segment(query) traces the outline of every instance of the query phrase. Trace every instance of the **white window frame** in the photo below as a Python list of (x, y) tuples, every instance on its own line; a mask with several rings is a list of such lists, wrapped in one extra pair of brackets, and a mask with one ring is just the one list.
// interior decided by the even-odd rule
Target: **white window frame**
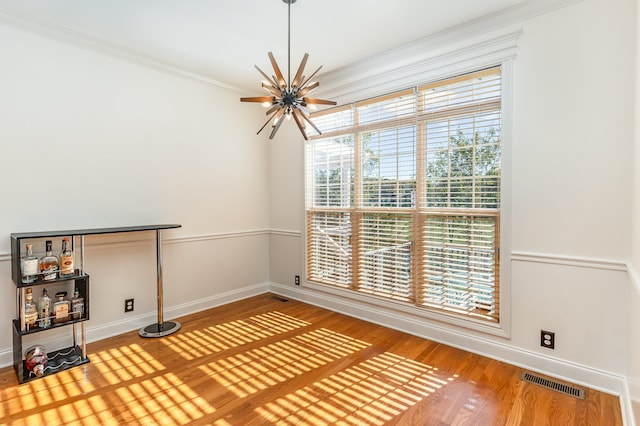
[[(344, 299), (363, 303), (372, 307), (444, 323), (493, 335), (509, 338), (511, 334), (511, 181), (512, 112), (513, 64), (516, 53), (517, 40), (520, 33), (516, 32), (483, 41), (458, 49), (453, 49), (443, 54), (412, 62), (403, 61), (404, 65), (392, 69), (387, 66), (385, 70), (361, 79), (354, 75), (342, 80), (341, 84), (332, 82), (334, 92), (325, 92), (322, 96), (336, 99), (341, 103), (350, 103), (398, 90), (404, 87), (416, 86), (431, 81), (443, 80), (455, 76), (494, 66), (500, 66), (502, 77), (501, 110), (501, 196), (500, 219), (500, 294), (500, 315), (498, 323), (490, 323), (472, 318), (424, 309), (412, 305), (329, 285), (306, 282), (302, 285), (317, 291), (334, 295)], [(303, 244), (306, 259), (307, 234), (305, 225)], [(379, 62), (388, 64), (394, 58), (384, 57)], [(302, 266), (307, 277), (307, 263), (304, 258)], [(307, 212), (305, 207), (304, 213), (306, 225)], [(398, 55), (402, 52), (394, 52)]]

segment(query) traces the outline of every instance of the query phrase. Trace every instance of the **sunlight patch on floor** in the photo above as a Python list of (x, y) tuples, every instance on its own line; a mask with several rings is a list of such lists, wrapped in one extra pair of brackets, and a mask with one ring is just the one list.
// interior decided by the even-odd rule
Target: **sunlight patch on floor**
[(327, 329), (318, 329), (299, 335), (213, 362), (200, 367), (204, 374), (212, 378), (239, 397), (244, 397), (298, 376), (320, 367), (338, 359), (346, 357), (371, 345), (370, 344)]
[(255, 341), (298, 329), (310, 325), (310, 323), (276, 311), (267, 313), (191, 331), (184, 331), (164, 338), (162, 342), (181, 355), (187, 360), (191, 360), (241, 346)]
[(437, 376), (433, 367), (390, 353), (384, 353), (365, 361), (266, 404), (256, 410), (266, 421), (284, 425), (362, 425), (383, 425), (450, 382)]

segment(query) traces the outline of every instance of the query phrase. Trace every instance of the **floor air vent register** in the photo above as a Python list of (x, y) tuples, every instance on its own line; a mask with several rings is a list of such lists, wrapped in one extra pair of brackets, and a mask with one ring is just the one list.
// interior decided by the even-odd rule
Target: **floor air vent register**
[(567, 395), (572, 396), (579, 399), (584, 399), (584, 390), (580, 388), (573, 386), (564, 384), (557, 381), (551, 380), (535, 374), (528, 372), (523, 372), (521, 376), (521, 380), (531, 383), (539, 385), (546, 388), (560, 392)]

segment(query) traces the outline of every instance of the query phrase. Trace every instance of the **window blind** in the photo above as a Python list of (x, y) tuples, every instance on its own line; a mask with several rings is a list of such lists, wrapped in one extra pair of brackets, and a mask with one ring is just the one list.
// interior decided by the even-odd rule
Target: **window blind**
[(306, 146), (307, 170), (307, 278), (311, 281), (413, 304), (421, 308), (493, 322), (500, 319), (500, 281), (499, 258), (501, 171), (501, 75), (499, 66), (410, 88), (314, 114), (312, 118), (324, 134), (312, 136)]
[(361, 216), (358, 237), (359, 253), (357, 290), (362, 291), (406, 301), (412, 300), (411, 257), (411, 243), (412, 225), (411, 216), (404, 214), (368, 213)]

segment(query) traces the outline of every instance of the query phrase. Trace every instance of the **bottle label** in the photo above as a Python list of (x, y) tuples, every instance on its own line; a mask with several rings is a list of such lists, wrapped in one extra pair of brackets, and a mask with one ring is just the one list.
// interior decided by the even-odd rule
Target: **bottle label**
[(30, 328), (34, 326), (38, 318), (38, 312), (34, 310), (32, 313), (29, 313), (25, 314), (25, 322)]
[(81, 300), (73, 300), (72, 303), (72, 314), (74, 318), (79, 319), (83, 317), (84, 313), (84, 302)]
[(63, 275), (73, 275), (74, 273), (74, 267), (73, 256), (69, 255), (65, 256), (60, 255), (60, 273)]
[(43, 328), (48, 327), (51, 323), (51, 319), (49, 315), (49, 311), (50, 305), (48, 301), (42, 300), (40, 301), (39, 302), (39, 326)]
[(39, 259), (36, 258), (32, 259), (26, 259), (22, 261), (22, 272), (23, 276), (27, 276), (36, 275), (39, 273), (38, 270), (38, 260)]
[(42, 277), (43, 280), (52, 280), (56, 279), (57, 275), (57, 270), (56, 265), (52, 265), (43, 269), (41, 269)]
[(55, 316), (56, 320), (66, 320), (68, 319), (69, 311), (69, 307), (67, 303), (66, 302), (62, 302), (55, 305), (54, 310), (55, 308)]

